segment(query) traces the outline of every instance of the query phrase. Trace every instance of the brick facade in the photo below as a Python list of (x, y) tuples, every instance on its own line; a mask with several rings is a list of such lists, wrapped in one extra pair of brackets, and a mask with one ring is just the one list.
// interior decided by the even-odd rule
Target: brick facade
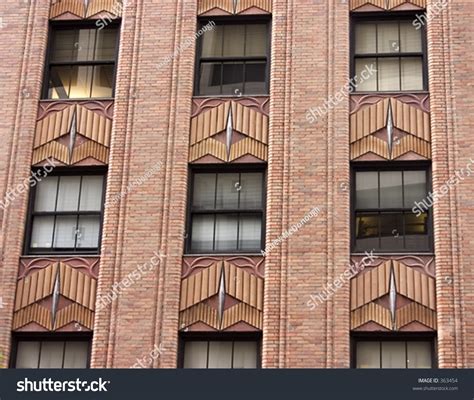
[[(346, 283), (325, 302), (311, 308), (310, 297), (343, 274), (350, 262), (361, 262), (361, 255), (351, 254), (351, 116), (367, 107), (358, 97), (343, 97), (325, 116), (309, 124), (306, 111), (330, 101), (348, 82), (350, 67), (350, 12), (374, 12), (421, 11), (426, 1), (336, 0), (255, 0), (248, 3), (192, 0), (126, 1), (121, 11), (101, 9), (101, 0), (93, 0), (90, 11), (64, 10), (59, 0), (40, 0), (32, 2), (5, 2), (0, 5), (1, 56), (3, 84), (0, 165), (0, 196), (28, 177), (31, 168), (48, 39), (48, 19), (73, 21), (121, 14), (120, 47), (113, 110), (113, 118), (107, 165), (106, 203), (100, 255), (97, 270), (85, 272), (98, 279), (91, 359), (92, 368), (128, 368), (158, 347), (161, 355), (148, 363), (147, 368), (174, 368), (178, 366), (180, 336), (189, 331), (181, 322), (183, 285), (201, 278), (210, 270), (240, 271), (246, 280), (263, 285), (263, 322), (250, 324), (247, 314), (229, 332), (262, 333), (261, 365), (265, 368), (347, 368), (351, 366), (351, 283)], [(209, 114), (247, 112), (259, 127), (238, 130), (239, 137), (248, 139), (250, 151), (234, 163), (267, 165), (265, 255), (223, 256), (207, 264), (197, 257), (184, 257), (190, 166), (199, 157), (190, 157), (190, 145), (200, 145), (190, 139), (194, 120), (208, 110)], [(411, 154), (404, 160), (432, 160), (433, 190), (437, 190), (474, 157), (472, 105), (472, 52), (474, 3), (455, 0), (430, 20), (427, 28), (429, 93), (419, 93), (410, 99), (388, 95), (377, 100), (383, 104), (410, 104), (412, 114), (422, 115), (430, 132), (430, 150)], [(437, 361), (438, 367), (473, 368), (474, 269), (470, 264), (474, 249), (469, 228), (474, 225), (473, 177), (468, 177), (437, 201), (434, 211), (434, 255), (410, 254), (403, 267), (436, 284), (436, 320), (429, 330), (437, 334)], [(248, 15), (271, 19), (270, 94), (261, 98), (239, 98), (193, 99), (196, 43), (194, 39), (199, 15), (208, 18), (242, 18)], [(29, 195), (25, 191), (0, 213), (0, 352), (0, 367), (9, 366), (17, 281), (29, 274), (23, 249)], [(105, 307), (98, 306), (116, 285), (143, 265), (155, 265)], [(319, 212), (285, 240), (271, 249), (272, 242), (317, 207)], [(210, 153), (197, 162), (229, 165), (236, 161)], [(237, 303), (257, 316), (260, 308), (242, 295)], [(204, 126), (200, 132), (208, 132), (218, 147), (221, 131)], [(382, 261), (392, 268), (400, 261), (390, 254)], [(190, 331), (209, 332), (201, 320)], [(84, 268), (76, 258), (69, 268)], [(226, 334), (216, 323), (214, 335)], [(440, 2), (427, 0), (428, 11)], [(260, 302), (261, 289), (250, 291)], [(212, 306), (212, 296), (199, 295)], [(419, 325), (411, 325), (406, 332), (420, 330)], [(80, 165), (98, 165), (89, 158)], [(39, 326), (32, 324), (22, 332), (33, 331)], [(415, 129), (408, 133), (419, 139), (420, 133)], [(64, 331), (75, 334), (74, 326), (67, 326)], [(262, 136), (268, 123), (268, 139)]]

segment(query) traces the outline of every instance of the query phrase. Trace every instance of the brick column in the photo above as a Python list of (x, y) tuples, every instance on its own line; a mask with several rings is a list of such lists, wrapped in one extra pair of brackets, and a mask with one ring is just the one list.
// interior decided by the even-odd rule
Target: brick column
[(157, 251), (163, 255), (159, 266), (141, 277), (139, 281), (120, 293), (111, 306), (97, 312), (92, 359), (92, 367), (129, 367), (152, 351), (155, 345), (161, 348), (162, 354), (150, 367), (175, 367), (177, 358), (178, 311), (187, 190), (187, 158), (194, 61), (194, 43), (166, 62), (186, 39), (194, 37), (196, 25), (196, 2), (187, 0), (161, 0), (157, 2), (139, 1), (126, 3), (123, 16), (112, 143), (107, 188), (107, 202), (125, 190), (128, 185), (144, 175), (160, 162), (159, 167), (141, 184), (135, 187), (115, 205), (106, 207), (99, 282), (98, 297), (105, 296), (114, 283), (118, 283), (144, 263), (149, 262)]
[(312, 124), (305, 118), (309, 107), (321, 107), (348, 82), (348, 6), (339, 1), (317, 2), (307, 0), (289, 1), (275, 0), (273, 4), (273, 20), (269, 166), (267, 197), (267, 246), (292, 225), (297, 223), (316, 206), (322, 212), (266, 256), (266, 270), (263, 359), (263, 367), (349, 367), (349, 286), (344, 286), (327, 302), (311, 310), (307, 304), (310, 295), (320, 291), (342, 273), (349, 260), (349, 197), (348, 102), (347, 98), (340, 102), (321, 120)]
[[(31, 169), (30, 166), (38, 103), (41, 91), (44, 58), (47, 41), (49, 4), (49, 0), (39, 0), (30, 2), (10, 1), (0, 3), (0, 30), (2, 38), (0, 45), (0, 75), (2, 79), (2, 96), (0, 102), (2, 113), (2, 120), (0, 126), (0, 134), (2, 141), (0, 148), (0, 201), (3, 201), (8, 191), (15, 190), (22, 182), (26, 188)], [(24, 190), (4, 209), (0, 209), (0, 295), (3, 305), (0, 309), (0, 367), (6, 367), (9, 361), (13, 307), (19, 258), (22, 252), (29, 190)]]

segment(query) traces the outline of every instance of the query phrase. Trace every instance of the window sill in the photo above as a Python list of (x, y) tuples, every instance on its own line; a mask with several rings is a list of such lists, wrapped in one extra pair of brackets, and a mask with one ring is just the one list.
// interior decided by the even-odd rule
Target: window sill
[(427, 90), (415, 90), (411, 91), (410, 90), (406, 91), (355, 91), (351, 93), (351, 96), (358, 95), (399, 95), (418, 94), (427, 94), (431, 93)]

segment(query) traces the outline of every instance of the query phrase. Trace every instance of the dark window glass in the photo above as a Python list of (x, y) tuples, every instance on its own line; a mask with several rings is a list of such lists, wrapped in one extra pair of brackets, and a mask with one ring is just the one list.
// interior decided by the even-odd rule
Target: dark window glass
[(186, 341), (184, 345), (184, 359), (183, 368), (203, 369), (210, 368), (243, 369), (254, 369), (258, 367), (258, 342), (254, 341)]
[(29, 368), (33, 369), (54, 368), (88, 368), (90, 342), (81, 340), (74, 341), (42, 340), (22, 340), (17, 343), (17, 347), (15, 364), (15, 368)]
[(218, 24), (203, 34), (201, 40), (201, 53), (199, 61), (199, 68), (197, 90), (197, 95), (230, 95), (253, 94), (264, 94), (268, 92), (266, 79), (268, 58), (268, 25), (263, 23), (252, 23), (250, 24)]
[(191, 213), (191, 237), (189, 249), (192, 252), (256, 252), (261, 250), (263, 225), (263, 172), (248, 172), (244, 173), (194, 173)]
[(393, 341), (360, 341), (356, 342), (356, 361), (355, 366), (362, 369), (367, 368), (377, 369), (380, 368), (433, 368), (432, 352), (433, 342), (429, 341), (414, 340), (408, 341), (401, 341), (395, 340)]
[[(354, 60), (354, 75), (358, 84), (356, 91), (416, 91), (425, 89), (423, 73), (425, 60), (422, 43), (423, 29), (416, 29), (411, 20), (401, 20), (399, 21), (360, 21), (355, 23), (354, 31), (355, 37)], [(362, 72), (370, 67), (377, 72), (369, 74)]]
[(57, 28), (52, 31), (47, 97), (51, 99), (66, 99), (71, 98), (75, 99), (88, 98), (110, 98), (113, 94), (117, 36), (118, 28), (109, 26), (103, 29), (88, 28), (74, 29), (63, 29)]
[(104, 175), (94, 175), (72, 176), (63, 176), (49, 176), (42, 179), (36, 186), (31, 221), (31, 234), (29, 240), (29, 252), (34, 253), (71, 252), (98, 252), (101, 223), (102, 218)]
[(373, 249), (379, 251), (402, 251), (407, 250), (430, 251), (430, 241), (428, 228), (429, 214), (428, 208), (423, 206), (418, 212), (414, 212), (419, 204), (428, 197), (427, 186), (427, 170), (381, 170), (379, 171), (355, 171), (355, 213), (354, 217), (355, 251), (369, 251)]

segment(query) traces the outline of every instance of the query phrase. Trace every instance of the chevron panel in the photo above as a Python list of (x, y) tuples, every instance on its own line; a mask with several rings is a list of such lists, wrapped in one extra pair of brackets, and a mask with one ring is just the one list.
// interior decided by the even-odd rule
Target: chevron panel
[(263, 279), (259, 278), (228, 262), (224, 262), (225, 274), (226, 278), (225, 282), (226, 288), (226, 293), (235, 298), (261, 311), (263, 310), (263, 297), (264, 283)]
[(240, 0), (238, 1), (237, 2), (236, 9), (236, 13), (238, 14), (247, 10), (254, 7), (258, 8), (269, 13), (272, 13), (272, 0)]
[(264, 144), (268, 144), (268, 135), (269, 117), (239, 103), (231, 102), (232, 107), (233, 125), (235, 130)]
[(58, 112), (52, 113), (37, 122), (34, 140), (34, 149), (35, 149), (60, 137), (69, 133), (75, 109), (74, 105), (71, 107), (67, 107)]
[(233, 0), (199, 0), (198, 5), (198, 15), (203, 14), (216, 8), (226, 12), (226, 13), (233, 14), (234, 12), (234, 4)]
[(108, 148), (97, 143), (92, 141), (89, 141), (85, 143), (78, 146), (74, 149), (73, 155), (70, 162), (71, 165), (79, 162), (87, 158), (91, 157), (107, 165), (109, 154), (109, 150)]
[(191, 133), (190, 144), (193, 145), (214, 135), (225, 130), (229, 110), (231, 103), (227, 102), (202, 113), (191, 119)]
[(367, 136), (372, 134), (385, 127), (387, 122), (387, 116), (389, 101), (388, 97), (373, 105), (366, 107), (355, 113), (351, 114), (350, 119), (350, 142), (353, 143)]
[(353, 160), (363, 155), (371, 152), (384, 158), (389, 159), (389, 153), (388, 148), (386, 142), (373, 136), (368, 136), (352, 144), (350, 148), (351, 160)]
[(85, 0), (57, 0), (52, 3), (50, 10), (50, 19), (54, 19), (62, 17), (66, 14), (71, 14), (75, 16), (79, 19), (83, 19), (90, 18), (103, 12), (106, 12), (116, 17), (120, 17), (122, 12), (123, 4), (121, 0), (89, 0), (88, 2)]
[(420, 109), (396, 99), (391, 99), (394, 126), (399, 129), (427, 142), (431, 141), (430, 117), (428, 113), (423, 111)]
[(200, 302), (217, 294), (218, 290), (222, 267), (222, 262), (216, 262), (211, 266), (194, 275), (182, 280), (180, 303), (180, 311), (184, 310)]
[(419, 8), (426, 8), (426, 0), (350, 0), (350, 10), (352, 11), (356, 10), (361, 7), (367, 5), (371, 5), (379, 8), (383, 10), (390, 10), (400, 6), (403, 4), (410, 4), (415, 6)]
[(34, 322), (38, 324), (48, 330), (52, 330), (51, 311), (44, 307), (43, 307), (36, 303), (33, 304), (14, 313), (13, 320), (12, 329), (15, 330), (19, 329), (24, 326)]
[(211, 155), (223, 161), (227, 161), (227, 152), (225, 144), (210, 138), (204, 141), (202, 141), (193, 146), (190, 147), (189, 160), (191, 162), (195, 161), (207, 155)]
[(410, 323), (415, 322), (419, 322), (428, 327), (434, 330), (438, 329), (437, 328), (437, 323), (436, 312), (416, 303), (412, 303), (398, 310), (397, 311), (397, 320), (398, 328), (402, 328)]
[(369, 322), (374, 322), (388, 329), (392, 327), (390, 311), (386, 308), (380, 306), (375, 303), (370, 303), (360, 308), (359, 308), (351, 313), (351, 329), (355, 329)]

